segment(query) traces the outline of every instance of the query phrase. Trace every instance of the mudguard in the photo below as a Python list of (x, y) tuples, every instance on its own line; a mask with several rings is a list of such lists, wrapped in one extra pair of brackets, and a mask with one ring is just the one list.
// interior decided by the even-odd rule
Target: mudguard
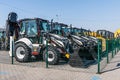
[(19, 40), (15, 42), (15, 44), (21, 42), (23, 42), (25, 44), (31, 49), (33, 48), (33, 45), (31, 41), (27, 38), (23, 38), (19, 39)]

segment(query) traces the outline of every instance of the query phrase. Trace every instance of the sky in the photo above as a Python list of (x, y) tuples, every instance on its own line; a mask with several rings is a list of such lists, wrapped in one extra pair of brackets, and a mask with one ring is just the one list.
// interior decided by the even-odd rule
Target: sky
[(71, 23), (74, 27), (78, 27), (81, 28), (81, 27), (86, 29), (90, 29), (91, 31), (95, 31), (99, 29), (105, 29), (113, 32), (120, 28), (120, 0), (1, 0), (0, 3), (0, 27), (4, 27), (7, 19), (8, 14), (11, 12), (16, 12), (18, 15), (18, 19), (28, 18), (32, 18), (37, 17), (49, 20), (49, 21), (52, 19), (56, 22), (64, 23), (70, 25)]

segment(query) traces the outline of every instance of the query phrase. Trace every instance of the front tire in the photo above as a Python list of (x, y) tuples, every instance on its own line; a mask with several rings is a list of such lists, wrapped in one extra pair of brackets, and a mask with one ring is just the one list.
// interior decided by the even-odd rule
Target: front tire
[[(52, 46), (48, 46), (48, 64), (53, 65), (55, 65), (59, 63), (59, 53), (57, 53), (57, 52)], [(47, 54), (46, 53), (47, 50), (45, 49), (43, 52), (43, 60), (46, 61)]]
[(30, 52), (31, 54), (30, 48), (28, 48), (28, 46), (23, 43), (18, 43), (16, 44), (15, 45), (15, 59), (20, 62), (28, 62), (29, 61), (31, 57)]

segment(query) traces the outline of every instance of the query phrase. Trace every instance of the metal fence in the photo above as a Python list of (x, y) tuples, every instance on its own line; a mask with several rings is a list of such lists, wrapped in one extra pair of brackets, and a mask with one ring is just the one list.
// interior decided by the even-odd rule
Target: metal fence
[(113, 39), (109, 40), (106, 40), (106, 51), (102, 52), (101, 49), (102, 48), (101, 45), (102, 45), (98, 39), (98, 68), (97, 73), (101, 73), (106, 66), (110, 61), (113, 57), (114, 59), (114, 57), (118, 52), (120, 49), (120, 39)]

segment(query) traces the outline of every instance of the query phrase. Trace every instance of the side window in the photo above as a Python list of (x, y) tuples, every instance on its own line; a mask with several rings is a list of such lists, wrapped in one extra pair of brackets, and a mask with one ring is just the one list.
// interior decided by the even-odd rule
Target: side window
[(43, 22), (42, 24), (44, 32), (45, 31), (49, 30), (47, 28), (47, 23)]
[(50, 27), (47, 22), (43, 21), (44, 22), (40, 22), (41, 26), (40, 25), (40, 29), (46, 32), (50, 30)]
[(22, 26), (20, 31), (23, 35), (25, 32), (25, 23), (21, 23), (21, 27)]

